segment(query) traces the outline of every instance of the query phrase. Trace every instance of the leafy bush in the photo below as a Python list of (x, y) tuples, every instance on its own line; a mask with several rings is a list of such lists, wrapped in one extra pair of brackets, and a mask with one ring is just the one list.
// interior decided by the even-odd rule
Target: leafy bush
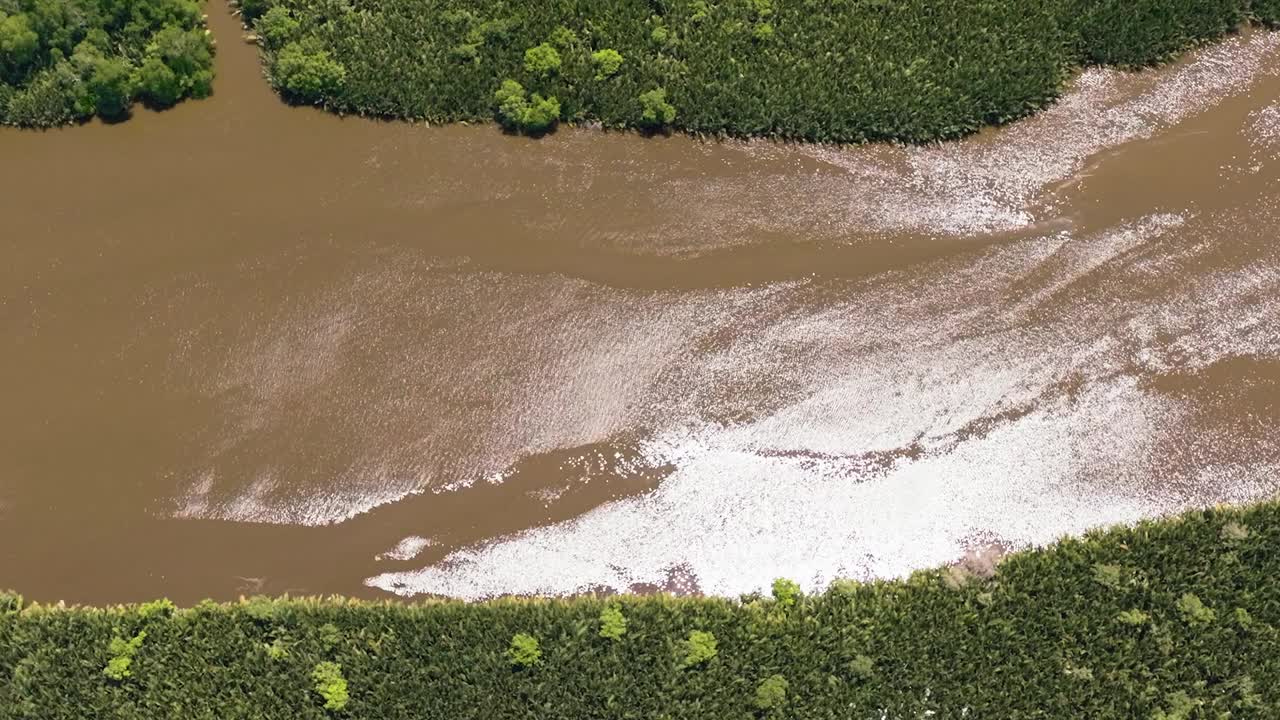
[(133, 102), (140, 99), (154, 106), (168, 106), (188, 97), (202, 97), (212, 93), (212, 44), (204, 29), (199, 7), (193, 0), (15, 0), (0, 4), (0, 99), (0, 124), (43, 127), (84, 120), (95, 114), (112, 120), (126, 117)]
[(660, 128), (671, 124), (675, 120), (677, 113), (675, 107), (667, 101), (666, 90), (662, 88), (657, 88), (641, 94), (639, 100), (642, 111), (640, 121), (642, 126), (650, 128)]
[(562, 63), (559, 52), (550, 44), (544, 43), (526, 50), (524, 57), (524, 68), (526, 72), (536, 76), (546, 77), (558, 71)]
[(801, 589), (797, 583), (785, 578), (776, 578), (772, 584), (772, 595), (778, 605), (784, 608), (788, 608), (794, 605), (802, 596)]
[(298, 35), (301, 25), (288, 9), (282, 6), (277, 6), (268, 10), (254, 22), (254, 27), (268, 48), (282, 47)]
[(683, 656), (681, 666), (687, 668), (705, 664), (717, 656), (717, 641), (713, 633), (696, 630), (691, 632), (686, 640), (682, 642)]
[(171, 106), (181, 98), (183, 89), (177, 76), (160, 58), (152, 57), (143, 62), (138, 74), (138, 89), (143, 99), (150, 104), (161, 107)]
[(591, 56), (592, 62), (596, 68), (595, 77), (596, 80), (604, 80), (617, 74), (621, 67), (624, 61), (623, 56), (617, 51), (610, 48), (606, 48), (595, 52)]
[(522, 85), (515, 81), (508, 79), (494, 92), (494, 99), (497, 104), (497, 115), (500, 122), (507, 128), (534, 134), (544, 132), (552, 128), (558, 121), (561, 110), (558, 100), (553, 97), (545, 98), (536, 93), (530, 98)]
[(111, 640), (108, 649), (112, 656), (103, 671), (106, 676), (112, 680), (121, 681), (131, 676), (131, 666), (134, 658), (145, 640), (147, 634), (144, 630), (127, 640), (115, 635)]
[(348, 684), (342, 673), (342, 667), (338, 662), (324, 661), (315, 665), (311, 675), (314, 682), (314, 689), (325, 701), (324, 708), (333, 711), (340, 711), (345, 708), (349, 700)]
[(619, 640), (626, 634), (626, 619), (618, 607), (611, 606), (606, 608), (601, 612), (599, 620), (600, 624), (599, 636), (613, 640)]
[(1208, 624), (1214, 620), (1216, 616), (1215, 611), (1205, 605), (1194, 593), (1184, 593), (1177, 602), (1178, 609), (1186, 621), (1194, 625)]
[(128, 113), (135, 93), (133, 71), (126, 59), (98, 57), (94, 62), (85, 86), (97, 114), (108, 119), (120, 119)]
[(305, 103), (321, 103), (334, 94), (342, 87), (346, 74), (345, 66), (333, 59), (327, 51), (320, 49), (313, 43), (291, 42), (284, 46), (277, 56), (274, 65), (274, 78), (279, 86), (291, 99)]
[(786, 696), (789, 685), (786, 679), (780, 675), (775, 674), (764, 680), (758, 685), (754, 700), (755, 707), (761, 710), (772, 710), (781, 707), (786, 701)]
[(531, 667), (537, 665), (541, 660), (541, 652), (537, 638), (524, 633), (518, 633), (511, 638), (507, 654), (510, 663), (515, 666), (522, 667)]
[[(781, 611), (764, 598), (629, 596), (406, 604), (328, 599), (266, 599), (174, 609), (166, 603), (127, 607), (71, 608), (31, 605), (15, 594), (0, 593), (0, 718), (319, 718), (330, 712), (381, 720), (432, 718), (695, 718), (709, 720), (757, 718), (1038, 718), (1272, 718), (1280, 694), (1280, 502), (1245, 509), (1196, 511), (1176, 520), (1140, 523), (1005, 557), (990, 578), (974, 575), (961, 588), (947, 588), (939, 571), (923, 571), (912, 581), (840, 582)], [(626, 621), (625, 643), (599, 639), (614, 611)], [(1229, 522), (1249, 528), (1248, 538), (1226, 542), (1221, 534)], [(1228, 547), (1236, 562), (1219, 562)]]

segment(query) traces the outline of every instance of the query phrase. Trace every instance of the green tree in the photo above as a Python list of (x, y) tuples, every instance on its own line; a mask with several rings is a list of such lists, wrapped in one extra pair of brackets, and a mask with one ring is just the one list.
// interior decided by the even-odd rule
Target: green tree
[(525, 111), (521, 124), (524, 131), (532, 133), (540, 133), (549, 130), (556, 125), (559, 119), (561, 107), (555, 96), (545, 97), (535, 93), (532, 97), (528, 107)]
[(182, 89), (182, 96), (204, 97), (211, 93), (213, 50), (208, 36), (200, 29), (184, 30), (170, 25), (156, 33), (147, 47), (147, 56), (160, 59), (174, 74)]
[(93, 102), (97, 114), (106, 119), (118, 119), (126, 116), (131, 106), (135, 88), (132, 69), (127, 60), (117, 57), (95, 59), (86, 84), (86, 89)]
[(299, 21), (293, 17), (290, 11), (282, 6), (274, 6), (256, 20), (254, 26), (257, 32), (263, 39), (267, 47), (273, 49), (282, 46), (296, 37), (300, 27)]
[(32, 28), (29, 18), (23, 14), (8, 16), (0, 11), (0, 81), (7, 80), (16, 84), (26, 73), (36, 59), (40, 38)]
[(307, 43), (291, 42), (283, 47), (276, 58), (273, 75), (279, 87), (291, 97), (302, 102), (317, 103), (338, 91), (344, 85), (346, 74), (345, 66), (333, 59), (327, 51)]
[(524, 56), (524, 69), (530, 74), (541, 77), (545, 77), (558, 72), (561, 66), (561, 57), (558, 51), (551, 44), (543, 43), (535, 47), (527, 49)]
[(150, 104), (157, 107), (169, 107), (178, 101), (183, 95), (184, 90), (181, 82), (176, 74), (163, 61), (156, 57), (150, 57), (145, 60), (138, 73), (137, 83), (139, 95)]
[(526, 89), (515, 80), (506, 79), (494, 93), (494, 98), (498, 108), (497, 112), (499, 120), (504, 126), (510, 129), (520, 129), (524, 116), (528, 108), (528, 99)]
[(621, 67), (624, 61), (624, 57), (616, 50), (610, 48), (606, 48), (595, 52), (591, 56), (592, 62), (596, 69), (595, 80), (602, 80), (611, 77), (617, 73)]
[(642, 112), (641, 119), (641, 125), (655, 130), (671, 124), (677, 116), (676, 108), (667, 101), (666, 90), (662, 88), (657, 88), (641, 94), (639, 98)]

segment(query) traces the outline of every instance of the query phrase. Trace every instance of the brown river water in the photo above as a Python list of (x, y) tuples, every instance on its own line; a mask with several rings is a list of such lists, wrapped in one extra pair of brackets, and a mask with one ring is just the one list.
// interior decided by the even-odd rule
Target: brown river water
[(501, 135), (494, 127), (437, 127), (349, 118), (283, 105), (270, 91), (236, 21), (217, 3), (208, 9), (219, 48), (216, 96), (124, 122), (43, 132), (0, 130), (0, 583), (40, 600), (106, 603), (165, 595), (182, 602), (255, 593), (442, 594), (471, 598), (497, 594), (668, 589), (728, 594), (756, 590), (782, 574), (816, 589), (836, 577), (896, 576), (994, 542), (1013, 548), (1194, 506), (1274, 496), (1280, 478), (1280, 34), (1245, 33), (1155, 72), (1085, 71), (1054, 108), (1030, 120), (946, 146), (848, 148), (643, 137), (566, 128), (540, 141)]

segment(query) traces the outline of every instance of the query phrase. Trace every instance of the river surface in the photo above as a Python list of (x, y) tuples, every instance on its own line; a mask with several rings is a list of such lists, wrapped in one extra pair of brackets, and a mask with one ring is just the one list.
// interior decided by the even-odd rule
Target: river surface
[(1054, 109), (1015, 125), (947, 146), (850, 148), (658, 138), (567, 128), (541, 140), (505, 136), (493, 127), (438, 127), (340, 117), (282, 104), (270, 91), (236, 21), (216, 2), (208, 10), (219, 48), (215, 97), (114, 125), (95, 124), (49, 132), (0, 131), (0, 583), (41, 601), (119, 602), (165, 595), (182, 602), (255, 593), (442, 594), (471, 598), (507, 593), (673, 590), (731, 594), (759, 589), (781, 574), (817, 589), (835, 577), (896, 576), (995, 543), (1011, 548), (1189, 507), (1274, 496), (1280, 480), (1280, 34), (1250, 33), (1200, 51), (1175, 66), (1139, 74), (1086, 70)]

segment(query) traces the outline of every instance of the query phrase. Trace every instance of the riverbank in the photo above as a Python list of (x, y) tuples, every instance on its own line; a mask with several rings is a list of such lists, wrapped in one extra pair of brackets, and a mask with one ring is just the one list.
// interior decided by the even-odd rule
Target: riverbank
[(1096, 533), (1007, 557), (993, 569), (982, 563), (917, 573), (904, 582), (837, 583), (821, 596), (802, 597), (790, 582), (775, 583), (773, 598), (584, 597), (566, 600), (501, 600), (484, 603), (436, 602), (408, 605), (324, 599), (259, 599), (180, 610), (165, 602), (104, 609), (25, 606), (17, 595), (0, 599), (0, 717), (76, 715), (299, 718), (331, 716), (394, 718), (587, 717), (912, 717), (936, 713), (943, 717), (1184, 717), (1252, 714), (1280, 704), (1280, 585), (1280, 503), (1269, 502), (1243, 509), (1213, 509)]
[(248, 0), (242, 10), (263, 41), (271, 82), (288, 98), (337, 111), (439, 123), (496, 119), (510, 130), (539, 134), (562, 122), (719, 136), (758, 136), (840, 143), (886, 140), (917, 143), (957, 137), (1031, 114), (1054, 101), (1072, 69), (1097, 63), (1135, 68), (1167, 60), (1190, 47), (1219, 38), (1249, 21), (1273, 24), (1280, 16), (1273, 2), (1242, 0), (1147, 0), (1122, 4), (1103, 0), (1040, 0), (1030, 3), (912, 2), (680, 2), (665, 4), (619, 0), (582, 7), (525, 0), (479, 9), (468, 3), (433, 3), (437, 21), (421, 23), (423, 7), (417, 0), (386, 0), (352, 7), (304, 0)]

